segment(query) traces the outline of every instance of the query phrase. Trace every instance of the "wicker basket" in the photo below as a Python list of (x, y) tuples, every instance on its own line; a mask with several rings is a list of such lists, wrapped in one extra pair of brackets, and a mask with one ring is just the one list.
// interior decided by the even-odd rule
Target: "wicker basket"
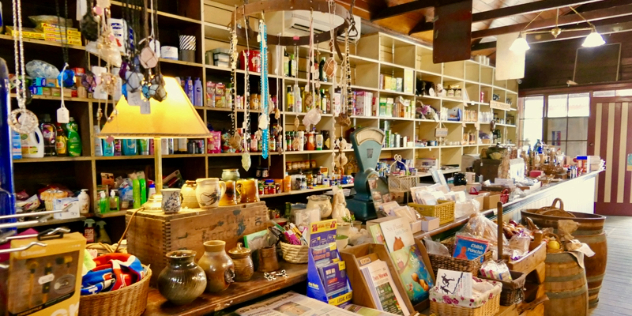
[(146, 308), (149, 289), (149, 285), (152, 274), (151, 269), (147, 268), (147, 272), (144, 278), (138, 282), (132, 285), (115, 291), (83, 296), (80, 297), (79, 312), (79, 316), (118, 316), (122, 315), (131, 316), (138, 316), (142, 314)]
[(499, 310), (499, 305), (500, 295), (496, 295), (481, 306), (477, 308), (470, 308), (458, 306), (437, 302), (430, 300), (430, 312), (436, 315), (447, 316), (492, 316), (497, 314)]
[[(563, 217), (573, 218), (576, 216), (564, 210), (564, 204), (562, 200), (558, 198), (555, 198), (551, 206), (543, 207), (539, 209), (528, 209), (524, 212), (534, 213), (534, 214), (550, 216)], [(555, 207), (557, 202), (559, 202), (559, 208)]]
[(288, 262), (293, 263), (307, 263), (309, 256), (309, 246), (305, 245), (294, 245), (283, 242), (279, 242), (283, 259)]
[(455, 201), (439, 200), (437, 205), (427, 205), (412, 203), (408, 203), (408, 205), (416, 210), (420, 215), (433, 217), (437, 217), (440, 221), (440, 225), (446, 224), (454, 221), (455, 217)]
[(480, 278), (483, 279), (494, 281), (502, 283), (502, 289), (500, 297), (500, 305), (505, 306), (510, 306), (519, 303), (523, 300), (524, 296), (524, 287), (526, 280), (527, 274), (515, 271), (510, 271), (513, 280), (509, 281), (504, 281), (493, 279), (486, 278), (481, 276)]
[[(483, 257), (483, 262), (492, 259), (492, 251), (487, 251), (485, 254), (473, 260), (458, 259), (451, 256), (444, 256), (432, 254), (428, 254), (434, 274), (437, 275), (439, 269), (451, 270), (454, 271), (471, 272), (474, 277), (478, 276), (480, 268), (482, 264), (480, 258)], [(448, 249), (451, 254), (453, 253), (453, 240), (450, 239), (442, 242)]]

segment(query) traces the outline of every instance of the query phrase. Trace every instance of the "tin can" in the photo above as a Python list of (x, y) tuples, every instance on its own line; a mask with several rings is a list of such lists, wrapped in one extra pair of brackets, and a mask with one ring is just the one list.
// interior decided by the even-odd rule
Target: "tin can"
[(263, 181), (259, 181), (258, 183), (258, 187), (259, 195), (263, 195), (265, 191), (264, 189), (264, 185)]

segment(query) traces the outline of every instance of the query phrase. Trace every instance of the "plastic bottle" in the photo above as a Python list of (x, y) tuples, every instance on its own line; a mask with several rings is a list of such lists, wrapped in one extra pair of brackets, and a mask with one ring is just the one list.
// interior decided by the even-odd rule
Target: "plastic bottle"
[(132, 156), (137, 155), (137, 151), (136, 140), (134, 139), (123, 139), (122, 141), (122, 145), (123, 155), (128, 156)]
[(202, 84), (200, 78), (196, 78), (194, 85), (194, 98), (193, 105), (196, 106), (203, 106), (203, 98), (204, 92)]
[(109, 201), (107, 197), (105, 192), (101, 191), (100, 193), (99, 206), (100, 213), (103, 214), (107, 213), (109, 210)]
[(134, 177), (132, 182), (133, 196), (133, 208), (138, 209), (136, 208), (140, 208), (141, 204), (141, 198), (140, 183), (138, 177)]
[(298, 55), (292, 55), (292, 73), (292, 77), (298, 78)]
[(292, 86), (287, 86), (287, 98), (286, 103), (287, 111), (290, 112), (295, 112), (294, 101), (294, 95), (292, 90)]
[(298, 84), (298, 82), (295, 82), (293, 90), (294, 96), (294, 104), (295, 112), (298, 113), (304, 112), (302, 105), (302, 100), (300, 88)]
[(87, 189), (81, 189), (81, 193), (78, 195), (78, 199), (80, 214), (88, 214), (89, 212), (89, 207), (90, 203), (89, 196), (87, 193)]
[(122, 154), (122, 140), (118, 139), (116, 139), (113, 141), (114, 147), (114, 156), (121, 156)]
[(194, 91), (193, 82), (191, 78), (192, 77), (187, 77), (187, 79), (185, 81), (185, 89), (184, 89), (191, 103), (193, 103), (194, 97), (193, 89)]
[(112, 243), (110, 238), (105, 229), (105, 225), (107, 224), (103, 221), (99, 221), (95, 224), (98, 226), (99, 226), (99, 235), (96, 241), (100, 243), (105, 243), (110, 244)]
[(84, 226), (88, 226), (84, 228), (84, 237), (86, 238), (86, 242), (89, 243), (94, 243), (95, 241), (95, 232), (93, 226), (96, 222), (92, 219), (86, 219), (84, 222)]
[(22, 156), (25, 158), (40, 158), (44, 157), (45, 153), (44, 142), (43, 134), (39, 128), (35, 128), (35, 132), (28, 134), (20, 134), (21, 142)]
[(56, 123), (56, 141), (55, 143), (57, 156), (67, 156), (68, 154), (68, 148), (67, 146), (68, 142), (68, 138), (66, 135), (66, 133), (63, 128), (61, 123)]
[(147, 200), (147, 185), (144, 172), (142, 171), (141, 171), (137, 173), (138, 181), (139, 179), (140, 191), (140, 202), (142, 206)]
[(73, 157), (81, 156), (82, 148), (81, 139), (80, 139), (78, 126), (73, 117), (70, 117), (69, 122), (66, 126), (68, 133), (68, 154)]
[(142, 155), (149, 155), (149, 140), (147, 139), (140, 139), (138, 140), (139, 154)]
[[(103, 150), (103, 143), (99, 137), (95, 136), (94, 139), (94, 146), (95, 155), (96, 157), (100, 157), (104, 155)], [(100, 132), (100, 127), (97, 125), (93, 125), (94, 135), (98, 135)]]
[(18, 132), (11, 130), (12, 135), (11, 133), (12, 139), (11, 137), (12, 154), (12, 158), (15, 160), (22, 159), (22, 153), (21, 136)]
[(111, 190), (110, 194), (109, 203), (109, 211), (120, 211), (119, 201), (119, 197), (116, 196), (115, 191), (116, 190)]
[(42, 121), (43, 121), (40, 125), (40, 129), (43, 137), (44, 149), (44, 156), (56, 156), (56, 148), (55, 144), (56, 136), (56, 130), (55, 126), (51, 123), (51, 119), (49, 114), (45, 114)]
[(114, 140), (110, 141), (106, 140), (108, 139), (104, 139), (102, 140), (103, 148), (103, 156), (108, 157), (114, 156)]
[(147, 198), (149, 198), (153, 195), (156, 194), (156, 190), (154, 182), (151, 180), (147, 180), (148, 184), (148, 191)]

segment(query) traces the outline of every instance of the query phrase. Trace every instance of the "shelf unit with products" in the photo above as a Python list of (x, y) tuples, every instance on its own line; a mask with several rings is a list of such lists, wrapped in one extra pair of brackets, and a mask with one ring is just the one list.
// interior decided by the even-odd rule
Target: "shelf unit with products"
[[(291, 169), (294, 162), (315, 161), (317, 165), (333, 169), (334, 153), (333, 140), (355, 128), (370, 126), (389, 130), (389, 134), (399, 135), (400, 143), (382, 150), (380, 159), (391, 159), (397, 154), (405, 159), (436, 158), (441, 164), (458, 166), (461, 154), (478, 152), (488, 144), (481, 144), (477, 135), (473, 138), (473, 143), (465, 142), (464, 135), (478, 134), (479, 130), (491, 133), (489, 121), (482, 121), (484, 111), (488, 120), (496, 116), (502, 140), (516, 141), (516, 120), (517, 84), (515, 80), (499, 81), (494, 80), (494, 68), (470, 60), (440, 64), (432, 64), (432, 49), (385, 33), (376, 33), (362, 36), (350, 45), (351, 84), (356, 108), (350, 128), (341, 128), (336, 125), (330, 109), (316, 126), (316, 131), (328, 133), (329, 143), (324, 139), (323, 150), (271, 152), (269, 159), (263, 159), (260, 152), (251, 152), (252, 167), (246, 172), (241, 166), (241, 153), (208, 153), (205, 140), (203, 153), (177, 153), (163, 156), (164, 175), (179, 169), (185, 179), (220, 177), (223, 168), (239, 168), (242, 177), (255, 177), (259, 168), (269, 168), (271, 178), (279, 179), (296, 171)], [(83, 155), (79, 157), (50, 157), (15, 160), (16, 188), (33, 191), (41, 181), (57, 182), (76, 189), (87, 188), (91, 197), (95, 200), (101, 172), (114, 173), (115, 178), (135, 170), (143, 170), (150, 179), (153, 174), (153, 156), (146, 155), (103, 157), (95, 154), (95, 136), (96, 114), (99, 107), (105, 109), (105, 101), (88, 98), (66, 98), (66, 105), (79, 124)], [(158, 0), (158, 15), (161, 45), (178, 47), (179, 35), (195, 35), (197, 48), (193, 62), (161, 59), (162, 73), (167, 76), (199, 78), (205, 86), (208, 82), (228, 84), (231, 76), (230, 69), (214, 63), (213, 50), (229, 48), (229, 24), (234, 6), (207, 0)], [(280, 111), (280, 118), (270, 112), (271, 125), (281, 125), (283, 136), (287, 132), (298, 132), (294, 126), (295, 119), (303, 120), (303, 113), (288, 110), (287, 87), (305, 87), (307, 47), (280, 47), (269, 45), (269, 91)], [(61, 43), (25, 39), (26, 60), (40, 59), (57, 66), (62, 65)], [(216, 131), (230, 128), (229, 109), (213, 102), (216, 98), (204, 97), (204, 105), (196, 108), (202, 119)], [(418, 88), (417, 81), (427, 81), (447, 86), (457, 86), (473, 101), (465, 102), (457, 97), (424, 95)], [(416, 116), (419, 104), (431, 105), (439, 113), (443, 110), (457, 109), (461, 111), (461, 121), (434, 120)], [(36, 96), (28, 107), (38, 115), (50, 114), (53, 119), (60, 97)], [(73, 45), (68, 48), (72, 68), (98, 64), (98, 58), (85, 53), (84, 46)], [(291, 35), (295, 30), (290, 29), (282, 13), (266, 13), (269, 34)], [(0, 35), (0, 56), (5, 58), (10, 69), (14, 69), (12, 36)], [(23, 16), (55, 13), (48, 5), (34, 2), (23, 5)], [(284, 73), (284, 50), (297, 55), (298, 64), (296, 76), (290, 77)], [(435, 140), (436, 127), (448, 128), (447, 143), (426, 147), (418, 147), (422, 140)], [(261, 109), (238, 109), (236, 119), (239, 127), (248, 111), (253, 132)], [(249, 79), (252, 94), (257, 94), (261, 75), (251, 71)], [(238, 49), (258, 49), (257, 39), (240, 40)], [(331, 56), (327, 42), (317, 45), (317, 59)], [(237, 93), (243, 93), (245, 71), (240, 69), (236, 71)], [(112, 1), (112, 18), (122, 18), (123, 2)], [(327, 97), (331, 96), (332, 80), (320, 84)], [(508, 107), (500, 108), (490, 103), (494, 95)], [(350, 167), (354, 166), (353, 150), (345, 149)], [(303, 194), (311, 191), (298, 190), (276, 195)], [(2, 2), (3, 12), (11, 12), (8, 2)], [(69, 6), (69, 16), (76, 17), (75, 6)], [(104, 118), (110, 114), (113, 105), (110, 99)], [(250, 19), (251, 27), (257, 28), (256, 19)], [(338, 56), (334, 53), (334, 59), (340, 64)]]

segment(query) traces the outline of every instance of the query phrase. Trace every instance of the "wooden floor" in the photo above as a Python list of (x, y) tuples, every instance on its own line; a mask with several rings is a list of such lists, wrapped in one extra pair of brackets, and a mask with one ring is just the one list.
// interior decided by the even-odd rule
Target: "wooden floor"
[(603, 282), (599, 297), (600, 299), (599, 304), (592, 312), (591, 316), (632, 315), (632, 217), (627, 217), (609, 216), (606, 221), (606, 230), (608, 246), (608, 259), (606, 275)]

